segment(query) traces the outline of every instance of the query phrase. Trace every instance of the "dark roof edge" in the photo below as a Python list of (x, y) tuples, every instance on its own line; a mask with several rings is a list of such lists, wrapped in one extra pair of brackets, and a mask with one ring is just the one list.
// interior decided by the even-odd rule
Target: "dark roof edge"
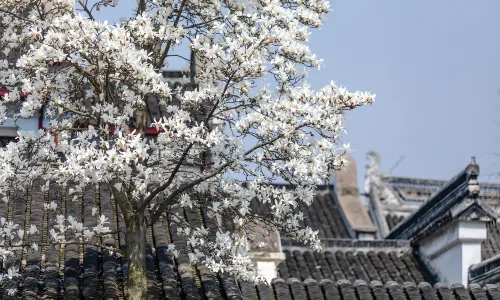
[(431, 184), (442, 185), (446, 183), (448, 181), (440, 179), (434, 179), (420, 178), (408, 177), (392, 176), (388, 179), (389, 183), (412, 183)]
[(489, 205), (484, 203), (478, 199), (466, 198), (448, 210), (445, 214), (438, 216), (426, 227), (421, 230), (412, 237), (412, 242), (416, 243), (430, 235), (441, 230), (446, 225), (459, 220), (468, 221), (495, 222), (496, 218), (496, 215)]
[[(368, 240), (346, 239), (321, 239), (321, 245), (323, 249), (334, 248), (404, 248), (410, 246), (410, 241), (406, 240)], [(305, 250), (309, 248), (298, 242), (292, 239), (282, 238), (281, 243), (282, 247), (301, 247)]]
[[(410, 282), (399, 283), (392, 281), (385, 282), (375, 281), (367, 282), (363, 280), (357, 280), (351, 281), (344, 279), (333, 281), (329, 279), (324, 279), (320, 281), (312, 279), (301, 280), (296, 278), (291, 278), (286, 281), (280, 278), (274, 278), (271, 283), (270, 288), (277, 300), (288, 299), (358, 299), (362, 300), (367, 299), (414, 299), (419, 298), (422, 294), (422, 299), (457, 299), (461, 298), (459, 295), (467, 294), (471, 300), (486, 299), (498, 299), (500, 290), (498, 285), (487, 285), (483, 287), (476, 284), (472, 284), (466, 287), (461, 284), (457, 284), (447, 285), (439, 283), (433, 285), (427, 282), (422, 282), (418, 283)], [(268, 299), (270, 293), (260, 293), (261, 289), (257, 285), (257, 291), (259, 294), (259, 299)], [(250, 297), (254, 298), (253, 293)]]
[(473, 156), (472, 160), (466, 168), (453, 178), (427, 201), (416, 211), (397, 226), (387, 235), (387, 238), (392, 239), (410, 239), (427, 226), (438, 217), (442, 215), (447, 210), (453, 206), (462, 199), (470, 195), (469, 183), (472, 180), (476, 181), (479, 174), (480, 169)]
[[(395, 176), (391, 176), (389, 179), (389, 184), (394, 183), (401, 183), (422, 184), (431, 184), (442, 185), (448, 182), (448, 181), (440, 179), (433, 179), (421, 178), (409, 177)], [(485, 188), (500, 188), (500, 182), (483, 182), (485, 183), (481, 183), (481, 186)]]
[(500, 253), (494, 256), (470, 267), (468, 277), (470, 283), (487, 284), (493, 283), (500, 282)]

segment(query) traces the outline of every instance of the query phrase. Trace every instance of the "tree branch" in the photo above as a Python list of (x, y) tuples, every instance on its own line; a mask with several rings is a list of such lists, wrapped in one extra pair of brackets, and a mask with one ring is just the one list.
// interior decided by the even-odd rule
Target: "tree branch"
[[(158, 60), (156, 68), (159, 69), (164, 66), (163, 65), (163, 64), (167, 56), (171, 46), (172, 40), (170, 39), (167, 43), (166, 47), (159, 60)], [(179, 9), (178, 13), (174, 22), (173, 27), (177, 27), (179, 21), (186, 2), (186, 0), (183, 0)]]
[(109, 184), (109, 186), (113, 192), (113, 194), (117, 203), (121, 210), (124, 217), (124, 218), (128, 218), (129, 213), (127, 203), (127, 198), (126, 194), (122, 191), (118, 190), (115, 186), (115, 184), (119, 182), (117, 181), (119, 180), (115, 179)]
[[(171, 193), (162, 203), (158, 203), (152, 208), (153, 214), (150, 219), (150, 224), (154, 224), (159, 218), (167, 206), (173, 202), (177, 196), (179, 196), (181, 193), (198, 184), (219, 174), (236, 161), (237, 160), (232, 160), (223, 164), (213, 172), (205, 176), (199, 178), (179, 188)], [(245, 152), (243, 156), (246, 156), (250, 154), (254, 151), (260, 148), (273, 143), (279, 139), (284, 137), (286, 134), (280, 134), (274, 138), (262, 143), (256, 145)], [(295, 127), (295, 131), (309, 124), (307, 123), (303, 123), (305, 124)]]
[(83, 9), (87, 14), (91, 20), (95, 20), (93, 16), (91, 11), (87, 8), (87, 4), (85, 2), (84, 4), (82, 0), (79, 0), (78, 2), (82, 7)]
[(139, 0), (138, 3), (137, 11), (136, 15), (139, 15), (146, 10), (146, 4), (145, 0)]
[(7, 10), (0, 8), (0, 12), (2, 12), (13, 16), (21, 20), (26, 21), (32, 23), (34, 22), (28, 19), (17, 15)]
[(56, 103), (56, 106), (59, 106), (73, 113), (89, 118), (93, 119), (97, 121), (97, 119), (94, 115), (93, 117), (92, 115), (78, 110), (64, 105), (57, 105)]
[(184, 29), (190, 29), (195, 28), (201, 25), (205, 25), (213, 22), (215, 21), (222, 20), (224, 19), (221, 17), (217, 17), (219, 18), (215, 18), (211, 20), (204, 22), (197, 23), (189, 26), (184, 27)]
[[(169, 187), (187, 156), (194, 144), (193, 141), (183, 152), (179, 160), (168, 179), (164, 184), (154, 190), (148, 197), (144, 199), (143, 203), (140, 204), (139, 209), (142, 213), (149, 203), (162, 191)], [(217, 107), (220, 102), (220, 100), (224, 95), (228, 88), (230, 83), (236, 72), (234, 72), (228, 79), (219, 99), (218, 99), (205, 119), (205, 123), (206, 125), (214, 113)]]

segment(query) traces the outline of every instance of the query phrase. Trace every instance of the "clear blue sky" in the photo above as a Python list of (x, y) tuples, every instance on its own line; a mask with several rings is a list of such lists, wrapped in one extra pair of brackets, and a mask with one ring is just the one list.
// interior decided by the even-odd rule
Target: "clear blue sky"
[[(397, 176), (442, 179), (449, 179), (465, 167), (473, 154), (481, 165), (482, 181), (500, 181), (498, 177), (490, 179), (487, 175), (500, 171), (500, 156), (494, 156), (500, 149), (500, 0), (439, 0), (402, 1), (376, 0), (331, 0), (332, 11), (322, 29), (313, 33), (310, 46), (324, 61), (324, 68), (311, 74), (310, 82), (316, 89), (332, 80), (352, 90), (368, 90), (377, 94), (376, 102), (373, 106), (359, 109), (349, 114), (347, 121), (347, 141), (351, 143), (358, 166), (359, 183), (362, 187), (366, 151), (373, 150), (380, 152), (382, 159), (382, 170), (388, 172), (401, 157), (405, 157), (392, 173)], [(121, 0), (117, 12), (124, 12), (136, 1), (130, 0)], [(109, 11), (103, 11), (100, 18), (117, 20)]]
[[(351, 143), (358, 166), (358, 178), (364, 176), (365, 153), (371, 149), (381, 153), (383, 170), (388, 172), (401, 156), (406, 156), (394, 170), (392, 175), (424, 178), (449, 179), (466, 166), (472, 155), (476, 155), (483, 176), (500, 171), (500, 156), (493, 155), (500, 150), (500, 1), (496, 0), (443, 0), (437, 1), (339, 0), (331, 2), (333, 12), (321, 31), (312, 35), (312, 49), (325, 59), (325, 68), (312, 76), (311, 81), (317, 88), (331, 79), (352, 89), (367, 90), (377, 93), (376, 103), (372, 106), (355, 111), (348, 115), (348, 139)], [(482, 176), (482, 181), (500, 179)]]

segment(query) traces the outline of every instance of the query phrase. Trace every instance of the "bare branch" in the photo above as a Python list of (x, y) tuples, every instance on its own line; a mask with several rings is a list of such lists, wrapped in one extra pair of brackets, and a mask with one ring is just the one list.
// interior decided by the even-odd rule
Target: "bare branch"
[(219, 18), (215, 18), (211, 20), (204, 22), (197, 23), (189, 26), (184, 27), (184, 29), (190, 29), (195, 28), (212, 23), (212, 22), (217, 21), (223, 20), (223, 18), (221, 17), (217, 17)]
[(87, 4), (88, 3), (85, 3), (81, 0), (79, 0), (78, 3), (82, 6), (83, 10), (87, 13), (88, 16), (91, 20), (95, 20), (91, 11), (91, 10), (88, 9)]
[(26, 18), (25, 18), (13, 13), (13, 12), (0, 8), (0, 12), (2, 12), (13, 16), (21, 20), (32, 23), (34, 22), (30, 20)]
[(88, 113), (83, 112), (74, 108), (69, 107), (64, 105), (57, 105), (65, 109), (70, 112), (86, 117), (95, 120), (97, 120), (98, 119), (94, 116)]
[(136, 15), (141, 15), (146, 9), (146, 1), (144, 0), (139, 0), (138, 3), (137, 11)]
[[(165, 60), (167, 56), (171, 46), (172, 40), (170, 39), (167, 43), (166, 47), (164, 51), (157, 62), (157, 64), (156, 68), (159, 69), (162, 67)], [(173, 27), (177, 27), (179, 21), (185, 5), (186, 1), (187, 0), (183, 0), (179, 8), (179, 10), (173, 25)]]

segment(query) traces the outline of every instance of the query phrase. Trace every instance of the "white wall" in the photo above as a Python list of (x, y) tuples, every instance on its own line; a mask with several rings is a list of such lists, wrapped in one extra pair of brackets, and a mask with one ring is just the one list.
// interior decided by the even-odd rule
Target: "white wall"
[(442, 282), (447, 284), (460, 283), (468, 285), (468, 271), (470, 266), (481, 261), (481, 243), (486, 239), (487, 231), (485, 222), (477, 221), (456, 221), (421, 241), (419, 244), (420, 251), (423, 256), (427, 258), (432, 267), (438, 271)]
[(375, 233), (367, 232), (369, 233), (365, 232), (359, 232), (357, 238), (360, 240), (374, 240), (375, 238)]
[(281, 262), (285, 261), (285, 254), (282, 252), (250, 252), (250, 257), (255, 263), (259, 274), (263, 276), (270, 285), (272, 279), (278, 277), (277, 267)]

